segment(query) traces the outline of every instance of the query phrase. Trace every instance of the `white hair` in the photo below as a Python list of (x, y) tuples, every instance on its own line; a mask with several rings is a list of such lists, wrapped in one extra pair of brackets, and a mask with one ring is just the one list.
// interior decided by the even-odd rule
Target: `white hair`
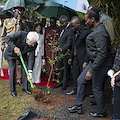
[(27, 34), (27, 39), (30, 41), (34, 40), (37, 41), (39, 40), (39, 34), (38, 36), (37, 32), (32, 31)]

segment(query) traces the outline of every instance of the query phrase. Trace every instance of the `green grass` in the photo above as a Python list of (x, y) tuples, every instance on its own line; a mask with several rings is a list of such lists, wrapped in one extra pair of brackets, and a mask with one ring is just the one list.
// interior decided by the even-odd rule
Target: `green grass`
[(3, 68), (8, 68), (8, 65), (7, 60), (6, 62), (3, 56)]
[(17, 120), (18, 117), (26, 112), (27, 112), (26, 109), (27, 108), (32, 107), (30, 106), (35, 107), (35, 105), (33, 103), (37, 102), (34, 99), (33, 95), (28, 95), (24, 92), (22, 91), (22, 87), (20, 87), (17, 85), (16, 84), (16, 88), (18, 96), (16, 97), (12, 97), (10, 92), (9, 89), (9, 80), (0, 80), (0, 120)]
[[(0, 120), (17, 120), (18, 117), (23, 114), (29, 111), (27, 111), (27, 108), (31, 107), (35, 108), (37, 105), (38, 104), (33, 104), (37, 102), (35, 101), (33, 95), (35, 94), (29, 95), (28, 95), (24, 92), (22, 91), (22, 87), (21, 87), (18, 85), (16, 85), (17, 97), (13, 97), (12, 98), (11, 93), (9, 89), (9, 80), (1, 80), (0, 78)], [(3, 68), (8, 68), (8, 65), (7, 60), (6, 62), (3, 58)]]

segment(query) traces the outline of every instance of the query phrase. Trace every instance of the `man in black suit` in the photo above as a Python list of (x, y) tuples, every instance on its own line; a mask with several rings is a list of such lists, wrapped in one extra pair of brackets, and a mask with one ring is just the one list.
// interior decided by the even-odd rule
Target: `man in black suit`
[(68, 95), (72, 95), (76, 93), (77, 93), (77, 79), (80, 74), (85, 67), (87, 66), (88, 62), (88, 57), (86, 49), (86, 44), (85, 42), (86, 38), (91, 31), (90, 29), (85, 26), (86, 25), (81, 24), (81, 19), (77, 16), (76, 16), (72, 18), (71, 23), (72, 28), (75, 34), (74, 41), (73, 39), (72, 49), (71, 53), (70, 58), (68, 61), (68, 62), (70, 65), (73, 61), (73, 77), (74, 83), (73, 90), (71, 92), (65, 93)]
[[(37, 41), (39, 38), (39, 37), (36, 32), (31, 32), (27, 33), (26, 31), (19, 31), (17, 32), (12, 34), (5, 37), (4, 38), (4, 39), (8, 46), (7, 47), (5, 51), (4, 58), (5, 56), (5, 60), (7, 60), (9, 66), (10, 82), (10, 88), (11, 94), (13, 97), (17, 96), (16, 92), (15, 83), (15, 77), (16, 63), (16, 59), (19, 59), (20, 54), (20, 50), (21, 51), (24, 61), (28, 69), (28, 70), (30, 77), (29, 79), (33, 78), (32, 77), (32, 71), (34, 63), (35, 55), (35, 50), (37, 45)], [(24, 68), (22, 68), (23, 74), (23, 88), (22, 90), (28, 94), (32, 94), (28, 89), (27, 75), (26, 74)], [(29, 56), (27, 55), (29, 52)]]
[[(70, 74), (70, 67), (72, 67), (68, 64), (68, 60), (71, 49), (72, 41), (72, 36), (73, 32), (71, 27), (68, 23), (68, 19), (67, 16), (63, 15), (62, 15), (59, 20), (60, 20), (60, 25), (62, 29), (60, 35), (58, 43), (58, 48), (54, 49), (59, 52), (57, 52), (57, 57), (59, 58), (56, 64), (57, 68), (57, 79), (58, 79), (60, 83), (59, 83), (55, 86), (53, 87), (56, 88), (62, 86), (62, 90), (68, 89), (67, 88), (67, 82), (69, 78)], [(67, 53), (69, 54), (66, 54)]]
[(94, 94), (96, 102), (97, 102), (97, 112), (90, 112), (90, 116), (91, 115), (94, 117), (104, 117), (106, 116), (106, 112), (104, 99), (103, 88), (107, 74), (108, 70), (112, 67), (113, 60), (111, 45), (110, 37), (107, 31), (104, 26), (105, 25), (100, 24), (99, 19), (99, 14), (95, 12), (92, 10), (91, 10), (86, 13), (86, 20), (85, 24), (91, 28), (94, 27), (93, 32), (92, 32), (87, 36), (86, 41), (86, 47), (88, 55), (89, 55), (90, 61), (89, 63), (79, 76), (77, 79), (77, 94), (74, 106), (68, 108), (68, 110), (70, 113), (77, 112), (81, 114), (83, 113), (82, 106), (84, 98), (86, 86), (87, 84), (87, 80), (92, 80), (92, 90)]

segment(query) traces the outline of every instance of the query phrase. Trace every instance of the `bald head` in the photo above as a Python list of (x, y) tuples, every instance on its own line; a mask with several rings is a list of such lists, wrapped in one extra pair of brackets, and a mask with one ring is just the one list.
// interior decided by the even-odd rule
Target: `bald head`
[(71, 22), (79, 23), (80, 24), (81, 23), (81, 19), (77, 16), (74, 16), (71, 20)]
[(76, 16), (71, 19), (71, 24), (73, 31), (76, 31), (80, 28), (81, 20), (78, 16)]

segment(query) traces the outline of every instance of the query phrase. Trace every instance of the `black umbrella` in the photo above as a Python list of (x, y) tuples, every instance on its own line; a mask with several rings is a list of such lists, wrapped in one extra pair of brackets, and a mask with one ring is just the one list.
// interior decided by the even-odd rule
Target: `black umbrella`
[(3, 17), (4, 19), (7, 18), (13, 17), (13, 13), (11, 11), (3, 12), (3, 8), (5, 7), (0, 7), (0, 16), (1, 20)]
[(5, 11), (18, 7), (24, 8), (28, 7), (32, 7), (32, 6), (44, 4), (44, 0), (7, 0), (7, 2), (5, 3), (3, 11)]
[(70, 21), (73, 16), (77, 16), (77, 13), (73, 10), (69, 8), (65, 7), (64, 7), (61, 5), (54, 2), (50, 0), (48, 1), (46, 1), (45, 4), (46, 5), (42, 5), (35, 10), (36, 11), (40, 14), (45, 17), (48, 17), (49, 18), (53, 16), (57, 18), (58, 19), (59, 19), (61, 15), (66, 15)]

